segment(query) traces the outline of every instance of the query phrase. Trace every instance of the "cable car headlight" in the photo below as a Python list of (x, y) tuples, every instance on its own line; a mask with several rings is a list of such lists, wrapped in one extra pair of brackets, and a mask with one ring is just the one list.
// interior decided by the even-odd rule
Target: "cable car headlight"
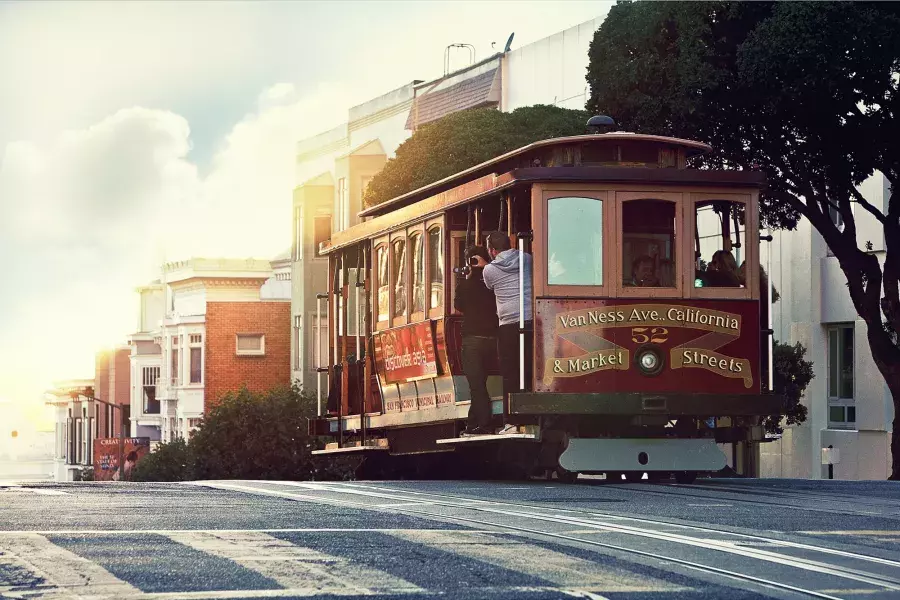
[(663, 354), (660, 348), (654, 345), (646, 345), (637, 349), (635, 353), (635, 362), (638, 370), (642, 375), (649, 376), (654, 376), (659, 374), (662, 370), (664, 366), (664, 361)]

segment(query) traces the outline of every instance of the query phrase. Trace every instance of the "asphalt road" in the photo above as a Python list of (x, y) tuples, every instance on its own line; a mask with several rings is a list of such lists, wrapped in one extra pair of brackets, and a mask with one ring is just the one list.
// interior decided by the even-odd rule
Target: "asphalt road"
[(818, 482), (783, 480), (702, 480), (695, 485), (610, 484), (593, 480), (577, 484), (486, 482), (377, 482), (331, 483), (224, 481), (183, 484), (75, 483), (0, 484), (0, 598), (74, 599), (79, 598), (199, 599), (337, 597), (508, 599), (579, 598), (639, 599), (756, 598), (900, 598), (900, 485), (889, 482)]

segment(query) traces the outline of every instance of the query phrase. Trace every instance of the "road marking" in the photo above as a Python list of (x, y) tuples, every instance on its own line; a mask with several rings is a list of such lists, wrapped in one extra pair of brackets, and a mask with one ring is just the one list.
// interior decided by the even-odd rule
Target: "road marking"
[(420, 545), (424, 545), (510, 570), (529, 575), (575, 591), (606, 592), (639, 592), (682, 591), (686, 588), (671, 585), (656, 579), (639, 577), (622, 569), (614, 569), (601, 564), (542, 547), (536, 547), (524, 539), (513, 536), (466, 532), (462, 535), (446, 535), (440, 531), (395, 533), (391, 535)]
[(182, 532), (168, 535), (170, 539), (202, 552), (231, 560), (268, 578), (287, 588), (313, 590), (315, 594), (368, 595), (375, 593), (422, 593), (423, 589), (409, 582), (384, 572), (369, 568), (342, 557), (330, 555), (258, 532), (223, 533), (219, 532)]
[(69, 493), (57, 490), (28, 487), (24, 487), (16, 485), (4, 485), (0, 484), (0, 490), (34, 494), (39, 495), (55, 496), (64, 495), (69, 495)]
[[(95, 597), (118, 598), (142, 594), (138, 589), (119, 579), (97, 564), (76, 554), (57, 546), (41, 535), (31, 533), (14, 536), (4, 536), (0, 541), (0, 566), (6, 565), (22, 568), (44, 580), (46, 584), (40, 588), (49, 596), (60, 598), (74, 598)], [(0, 586), (0, 595), (9, 594), (12, 586)]]
[(734, 505), (728, 504), (687, 504), (688, 507), (731, 507)]
[[(581, 518), (525, 512), (518, 506), (515, 511), (506, 508), (510, 503), (483, 500), (476, 504), (465, 505), (447, 500), (437, 500), (433, 503), (438, 507), (471, 508), (481, 512), (544, 521), (601, 529), (606, 528), (630, 535), (714, 550), (827, 575), (831, 575), (900, 592), (900, 581), (862, 570), (852, 569), (786, 554), (759, 549), (740, 547), (735, 541), (707, 539), (645, 528), (589, 520)], [(389, 488), (356, 484), (341, 484), (329, 485), (278, 481), (278, 485), (306, 488), (332, 489), (336, 493), (403, 500), (417, 500), (413, 496), (454, 497), (438, 494), (397, 492)], [(899, 562), (838, 550), (776, 540), (770, 540), (784, 547), (811, 549), (819, 552), (894, 566), (900, 566)], [(209, 482), (198, 484), (243, 490), (307, 500), (309, 496), (229, 484), (225, 482)], [(366, 508), (365, 502), (321, 497), (318, 501)], [(433, 514), (420, 511), (409, 512), (440, 518), (454, 518), (453, 514)], [(718, 534), (734, 535), (740, 538), (753, 538), (745, 535), (718, 531)]]
[[(121, 535), (150, 534), (166, 535), (180, 533), (208, 533), (221, 534), (250, 532), (269, 533), (284, 533), (355, 532), (369, 532), (388, 533), (410, 531), (427, 531), (431, 529), (385, 528), (286, 528), (278, 529), (152, 529), (130, 530), (98, 530), (86, 529), (64, 530), (0, 530), (0, 538), (34, 534), (45, 535)], [(451, 532), (463, 530), (434, 528), (435, 531), (447, 531)], [(476, 531), (486, 533), (494, 532), (491, 530), (476, 530), (468, 529), (464, 531)]]
[(835, 531), (798, 531), (797, 533), (809, 535), (824, 535), (847, 536), (875, 536), (896, 537), (900, 537), (900, 531), (880, 530), (837, 530)]

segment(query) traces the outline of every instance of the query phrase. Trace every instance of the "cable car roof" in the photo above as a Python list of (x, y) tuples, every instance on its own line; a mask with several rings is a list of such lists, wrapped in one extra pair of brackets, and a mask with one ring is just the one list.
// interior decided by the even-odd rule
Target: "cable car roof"
[(509, 152), (455, 174), (382, 203), (365, 209), (358, 213), (360, 218), (382, 215), (461, 184), (461, 180), (466, 180), (492, 173), (508, 171), (510, 168), (500, 168), (501, 164), (537, 150), (573, 144), (605, 145), (612, 142), (634, 142), (658, 145), (666, 145), (683, 150), (687, 157), (709, 152), (712, 148), (708, 144), (678, 138), (622, 132), (573, 136), (541, 140)]

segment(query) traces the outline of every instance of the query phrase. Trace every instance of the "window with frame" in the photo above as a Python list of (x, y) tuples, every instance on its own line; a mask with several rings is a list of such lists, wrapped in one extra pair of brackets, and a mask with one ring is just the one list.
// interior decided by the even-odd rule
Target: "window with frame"
[(170, 374), (171, 384), (176, 386), (179, 385), (180, 380), (179, 373), (179, 363), (180, 359), (179, 348), (179, 344), (180, 336), (173, 336), (171, 339), (171, 369)]
[(432, 309), (441, 307), (443, 304), (444, 288), (444, 251), (442, 229), (440, 226), (433, 226), (428, 231), (428, 257), (427, 257), (429, 268), (429, 307)]
[(315, 315), (311, 315), (310, 340), (308, 347), (313, 350), (309, 353), (311, 370), (327, 367), (329, 343), (328, 336), (328, 322), (327, 317), (323, 315), (318, 321)]
[(190, 384), (198, 384), (202, 383), (202, 347), (190, 347)]
[(548, 223), (547, 276), (549, 285), (568, 285), (599, 286), (603, 285), (603, 201), (595, 198), (579, 197), (556, 197), (548, 200)]
[(677, 287), (676, 242), (675, 236), (677, 203), (671, 201), (654, 199), (638, 199), (622, 202), (622, 284), (626, 287), (641, 287), (672, 288)]
[(839, 325), (827, 327), (828, 369), (828, 428), (855, 428), (856, 420), (856, 411), (854, 395), (854, 325)]
[(377, 322), (387, 322), (389, 319), (390, 279), (389, 266), (389, 256), (386, 245), (382, 244), (376, 248), (377, 280), (378, 289), (377, 292)]
[(161, 368), (158, 366), (142, 367), (143, 414), (160, 414), (160, 403), (156, 396), (156, 387), (160, 374)]
[(745, 203), (726, 200), (709, 200), (695, 203), (695, 224), (696, 230), (694, 246), (696, 259), (694, 283), (694, 288), (744, 288), (746, 283), (744, 242), (746, 238), (745, 213)]
[(322, 257), (320, 250), (320, 244), (329, 241), (331, 237), (331, 216), (325, 215), (323, 216), (316, 216), (314, 219), (314, 253), (315, 257)]
[(265, 338), (264, 334), (256, 333), (240, 333), (236, 335), (236, 354), (239, 356), (260, 356), (265, 354)]
[(293, 370), (300, 370), (302, 365), (302, 324), (303, 320), (301, 315), (294, 315), (294, 343), (293, 366)]
[(423, 313), (425, 309), (425, 273), (424, 250), (423, 237), (420, 231), (415, 231), (409, 234), (409, 244), (412, 263), (412, 278), (411, 282), (412, 306), (412, 313)]
[(393, 241), (391, 245), (392, 253), (391, 259), (392, 267), (392, 276), (391, 280), (393, 285), (394, 297), (392, 316), (395, 318), (405, 316), (407, 307), (406, 292), (406, 281), (407, 277), (406, 272), (406, 243), (405, 239), (398, 239)]

